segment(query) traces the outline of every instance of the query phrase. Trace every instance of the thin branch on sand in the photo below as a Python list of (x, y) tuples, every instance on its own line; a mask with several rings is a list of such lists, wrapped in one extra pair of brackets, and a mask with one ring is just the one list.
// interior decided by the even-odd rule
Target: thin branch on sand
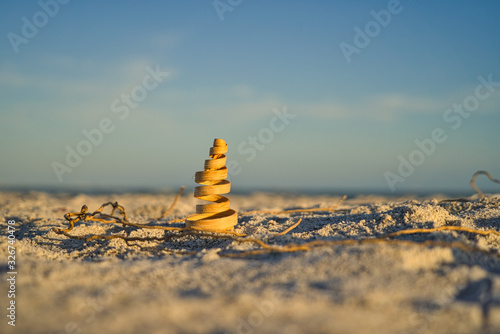
[(165, 211), (162, 213), (160, 217), (156, 218), (156, 220), (158, 220), (162, 219), (171, 213), (176, 205), (183, 192), (185, 188), (186, 187), (182, 186), (181, 187), (173, 202), (169, 208)]
[[(238, 233), (234, 231), (220, 230), (200, 230), (193, 227), (176, 227), (143, 225), (129, 222), (124, 207), (115, 202), (106, 202), (100, 208), (92, 213), (88, 213), (88, 209), (85, 204), (79, 212), (69, 213), (64, 216), (70, 226), (66, 229), (53, 228), (56, 233), (64, 235), (69, 238), (88, 241), (95, 240), (107, 240), (120, 239), (125, 241), (128, 245), (142, 247), (138, 244), (129, 244), (140, 242), (167, 242), (174, 239), (179, 239), (190, 235), (200, 237), (231, 240), (240, 243), (252, 243), (261, 248), (245, 251), (220, 251), (219, 255), (225, 257), (245, 257), (273, 253), (286, 253), (311, 250), (319, 247), (334, 246), (351, 246), (369, 244), (412, 245), (424, 247), (440, 247), (455, 248), (471, 252), (482, 252), (500, 258), (500, 254), (496, 251), (487, 251), (476, 246), (458, 241), (427, 240), (422, 242), (410, 240), (393, 239), (393, 238), (411, 234), (426, 234), (447, 231), (454, 231), (470, 233), (485, 236), (491, 235), (500, 236), (500, 232), (493, 230), (480, 230), (457, 226), (447, 226), (425, 229), (412, 229), (402, 230), (377, 237), (370, 237), (361, 239), (327, 240), (317, 240), (300, 244), (293, 243), (282, 245), (273, 245), (243, 233)], [(119, 234), (105, 235), (91, 235), (83, 236), (73, 235), (69, 233), (73, 228), (75, 224), (81, 221), (95, 221), (103, 223), (114, 223), (141, 229), (159, 229), (169, 231), (165, 236), (132, 237)], [(273, 238), (281, 237), (296, 228), (303, 220), (302, 218), (281, 232), (273, 234)], [(173, 253), (195, 254), (191, 251), (185, 252), (164, 248), (163, 250)], [(106, 214), (101, 211), (108, 206), (112, 206), (112, 214)], [(122, 217), (113, 215), (117, 209)], [(176, 199), (169, 209), (173, 208), (178, 198)], [(288, 210), (287, 213), (300, 211), (298, 210)], [(302, 212), (318, 212), (319, 210), (311, 211), (307, 210)]]
[(476, 192), (481, 198), (485, 197), (484, 193), (476, 186), (475, 181), (478, 175), (486, 175), (492, 182), (500, 184), (500, 180), (493, 178), (491, 174), (487, 171), (484, 171), (480, 170), (480, 171), (475, 172), (470, 182), (470, 185)]

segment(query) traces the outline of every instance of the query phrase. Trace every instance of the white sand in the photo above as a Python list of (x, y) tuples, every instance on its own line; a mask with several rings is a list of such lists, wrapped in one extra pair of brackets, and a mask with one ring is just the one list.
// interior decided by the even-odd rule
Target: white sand
[[(1, 333), (335, 333), (481, 333), (496, 333), (500, 331), (500, 237), (477, 235), (454, 231), (404, 236), (397, 239), (421, 241), (430, 240), (459, 241), (491, 252), (474, 252), (442, 247), (377, 244), (323, 247), (307, 252), (262, 255), (246, 258), (223, 258), (220, 254), (260, 248), (254, 244), (203, 237), (188, 236), (166, 242), (139, 243), (142, 247), (127, 245), (123, 240), (74, 240), (52, 232), (53, 227), (65, 228), (64, 212), (79, 211), (84, 203), (93, 211), (106, 201), (117, 201), (126, 208), (131, 222), (147, 224), (172, 202), (174, 195), (153, 195), (135, 194), (86, 196), (52, 195), (34, 192), (28, 194), (0, 193), (1, 231), (0, 260), (5, 278), (7, 258), (7, 220), (16, 220), (16, 327), (7, 326), (8, 283), (3, 277), (0, 285)], [(342, 212), (283, 214), (258, 214), (241, 217), (237, 230), (278, 245), (316, 240), (337, 240), (373, 237), (403, 229), (452, 225), (481, 229), (500, 229), (500, 195), (495, 195), (468, 203), (439, 203), (440, 197), (422, 199), (367, 197), (348, 199), (339, 208)], [(230, 195), (232, 207), (240, 212), (258, 209), (278, 209), (326, 207), (337, 202), (339, 197), (256, 194), (246, 196)], [(80, 235), (125, 233), (121, 225), (87, 222), (77, 224), (71, 234)], [(188, 194), (182, 197), (170, 218), (179, 218), (194, 212), (196, 200)], [(163, 236), (165, 232), (127, 228), (130, 236)], [(270, 235), (288, 227), (302, 217), (303, 223), (286, 235), (274, 238)], [(195, 251), (196, 255), (172, 254), (172, 251)]]

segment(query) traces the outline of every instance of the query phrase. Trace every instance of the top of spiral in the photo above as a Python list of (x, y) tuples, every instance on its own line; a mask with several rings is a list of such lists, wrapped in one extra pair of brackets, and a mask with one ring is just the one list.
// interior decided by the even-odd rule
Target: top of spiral
[(216, 139), (218, 138), (214, 139), (214, 143), (213, 146), (216, 147), (222, 147), (227, 145), (225, 141), (222, 139)]

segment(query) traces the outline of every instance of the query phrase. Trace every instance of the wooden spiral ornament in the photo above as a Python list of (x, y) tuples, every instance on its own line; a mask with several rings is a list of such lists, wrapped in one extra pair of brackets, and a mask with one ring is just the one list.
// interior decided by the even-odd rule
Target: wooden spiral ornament
[(237, 223), (237, 214), (235, 210), (230, 209), (230, 201), (227, 197), (220, 195), (229, 193), (231, 184), (227, 179), (228, 171), (226, 165), (226, 154), (228, 147), (226, 143), (223, 139), (215, 139), (213, 145), (210, 149), (209, 155), (211, 159), (205, 160), (204, 171), (195, 172), (195, 182), (202, 185), (194, 188), (194, 197), (214, 203), (199, 205), (196, 206), (196, 214), (187, 217), (186, 222), (186, 226), (197, 230), (231, 230)]

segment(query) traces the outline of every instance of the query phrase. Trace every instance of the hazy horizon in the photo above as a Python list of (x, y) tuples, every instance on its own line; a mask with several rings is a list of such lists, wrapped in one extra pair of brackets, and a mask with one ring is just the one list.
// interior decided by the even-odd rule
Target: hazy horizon
[[(474, 194), (468, 183), (476, 170), (487, 170), (500, 179), (500, 130), (500, 53), (498, 15), (499, 2), (447, 1), (436, 3), (417, 1), (318, 1), (314, 2), (212, 1), (189, 3), (170, 1), (125, 1), (118, 3), (91, 1), (42, 0), (35, 2), (5, 2), (0, 5), (0, 30), (2, 34), (0, 57), (0, 188), (67, 189), (174, 189), (182, 185), (194, 187), (193, 173), (202, 169), (214, 138), (224, 138), (229, 145), (228, 164), (233, 189), (318, 190), (397, 193), (452, 191)], [(477, 183), (485, 192), (500, 192), (500, 186), (480, 176)]]

